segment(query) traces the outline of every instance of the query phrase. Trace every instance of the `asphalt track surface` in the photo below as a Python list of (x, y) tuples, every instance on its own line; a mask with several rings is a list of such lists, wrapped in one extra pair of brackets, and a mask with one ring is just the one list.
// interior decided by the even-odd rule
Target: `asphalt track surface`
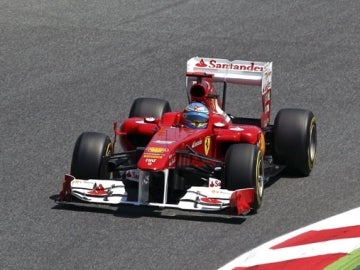
[[(360, 132), (359, 57), (360, 53), (359, 18), (360, 2), (356, 0), (266, 1), (70, 1), (1, 0), (0, 5), (0, 121), (1, 131), (0, 262), (3, 269), (215, 269), (243, 253), (275, 237), (360, 205), (359, 161), (360, 151), (359, 136)], [(308, 108), (316, 114), (318, 126), (318, 155), (315, 167), (309, 178), (284, 176), (270, 184), (265, 191), (264, 203), (257, 215), (235, 219), (189, 215), (181, 211), (169, 210), (163, 215), (156, 211), (131, 207), (73, 208), (58, 208), (50, 198), (60, 190), (63, 174), (69, 171), (72, 149), (77, 136), (84, 131), (99, 131), (112, 135), (112, 121), (126, 118), (132, 99), (141, 96), (153, 96), (168, 99), (175, 110), (183, 108), (186, 103), (184, 89), (186, 60), (194, 56), (201, 56), (274, 62), (272, 117), (281, 108), (290, 107)], [(233, 95), (228, 113), (246, 116), (260, 110), (259, 91), (251, 89), (246, 95)]]

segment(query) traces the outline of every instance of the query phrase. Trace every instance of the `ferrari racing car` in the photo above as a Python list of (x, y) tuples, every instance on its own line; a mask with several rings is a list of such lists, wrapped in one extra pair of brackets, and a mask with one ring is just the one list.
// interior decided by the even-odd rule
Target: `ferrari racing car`
[[(239, 60), (231, 61), (224, 59), (194, 57), (187, 61), (186, 82), (186, 89), (188, 104), (183, 111), (172, 111), (168, 101), (156, 98), (137, 98), (131, 106), (128, 118), (120, 124), (114, 122), (114, 135), (112, 140), (105, 134), (94, 132), (84, 132), (78, 137), (73, 151), (70, 174), (66, 174), (58, 202), (75, 201), (105, 204), (126, 204), (199, 211), (226, 211), (239, 215), (256, 212), (262, 203), (264, 188), (267, 181), (286, 167), (302, 176), (308, 176), (313, 168), (316, 156), (317, 135), (315, 115), (310, 111), (301, 109), (283, 109), (278, 112), (272, 125), (270, 121), (272, 82), (272, 62), (256, 62)], [(261, 95), (262, 109), (258, 118), (237, 117), (226, 113), (225, 107), (228, 83), (241, 87), (245, 85), (257, 86)]]

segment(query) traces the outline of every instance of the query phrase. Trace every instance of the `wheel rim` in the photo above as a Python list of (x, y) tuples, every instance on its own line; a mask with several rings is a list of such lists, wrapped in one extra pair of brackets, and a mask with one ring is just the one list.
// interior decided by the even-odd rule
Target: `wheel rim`
[(105, 157), (108, 157), (112, 155), (112, 144), (113, 143), (109, 142), (106, 148), (105, 153)]
[(260, 153), (259, 154), (257, 164), (257, 184), (256, 182), (257, 187), (257, 191), (259, 199), (261, 199), (263, 195), (264, 185), (264, 172), (263, 159)]
[(310, 125), (309, 143), (309, 162), (312, 163), (313, 163), (316, 157), (317, 138), (317, 136), (315, 120), (313, 120), (311, 126)]

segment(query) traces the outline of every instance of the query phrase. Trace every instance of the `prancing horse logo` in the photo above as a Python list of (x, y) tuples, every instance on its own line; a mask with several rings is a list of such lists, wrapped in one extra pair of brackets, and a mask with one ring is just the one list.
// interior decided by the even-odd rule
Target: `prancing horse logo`
[(208, 155), (211, 143), (211, 139), (210, 136), (206, 136), (208, 137), (205, 137), (204, 145), (205, 155)]

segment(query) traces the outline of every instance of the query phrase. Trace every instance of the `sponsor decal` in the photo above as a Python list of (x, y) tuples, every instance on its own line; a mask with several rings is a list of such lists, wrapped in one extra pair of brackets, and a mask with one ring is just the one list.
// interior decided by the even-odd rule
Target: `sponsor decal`
[(161, 159), (163, 158), (163, 155), (155, 154), (144, 154), (143, 157), (146, 158)]
[(104, 188), (102, 185), (103, 184), (96, 185), (98, 184), (95, 184), (93, 190), (92, 190), (86, 193), (89, 195), (96, 196), (104, 196), (108, 194), (108, 193)]
[(207, 66), (203, 59), (202, 59), (196, 64), (195, 65), (195, 66), (200, 67), (207, 67)]
[(169, 149), (168, 148), (160, 147), (147, 147), (146, 150), (146, 152), (151, 153), (155, 153), (159, 154), (164, 153), (169, 151)]
[(202, 197), (201, 199), (200, 197), (200, 201), (203, 203), (215, 205), (223, 204), (222, 203), (219, 199), (213, 198)]
[(76, 185), (77, 184), (85, 183), (88, 181), (84, 181), (76, 179), (72, 181), (72, 184)]
[(145, 161), (147, 164), (148, 165), (150, 166), (151, 165), (157, 161), (157, 158), (146, 158)]
[(161, 144), (166, 144), (166, 145), (174, 143), (176, 141), (172, 141), (160, 140), (155, 140), (154, 143)]
[(204, 146), (205, 155), (208, 155), (211, 143), (211, 139), (210, 136), (206, 136), (208, 137), (205, 137), (205, 141)]
[(202, 144), (203, 143), (202, 139), (201, 139), (197, 141), (193, 141), (192, 146), (192, 148), (194, 148)]
[(220, 188), (221, 186), (221, 181), (215, 178), (211, 178), (210, 176), (209, 181), (209, 187), (212, 188)]
[(229, 69), (243, 71), (250, 71), (259, 72), (263, 71), (263, 66), (258, 66), (253, 63), (249, 64), (251, 65), (241, 64), (233, 64), (232, 62), (228, 63), (229, 62), (224, 63), (218, 62), (215, 60), (214, 59), (210, 60), (208, 64), (207, 65), (203, 59), (202, 59), (197, 63), (194, 65), (197, 67), (220, 69)]
[[(214, 188), (209, 191), (213, 194), (219, 194), (216, 196), (222, 196), (222, 194), (224, 195), (228, 195), (232, 194), (232, 191), (225, 190), (218, 188)], [(218, 181), (220, 181), (219, 179)], [(221, 183), (220, 184), (221, 186)]]

